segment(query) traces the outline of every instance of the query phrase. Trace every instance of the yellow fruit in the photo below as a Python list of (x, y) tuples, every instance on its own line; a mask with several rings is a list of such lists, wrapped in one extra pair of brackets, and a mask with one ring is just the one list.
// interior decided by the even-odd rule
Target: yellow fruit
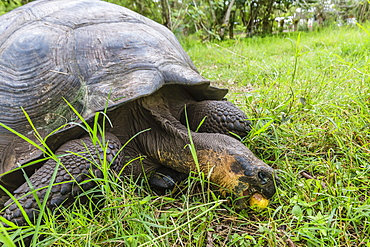
[(254, 193), (251, 197), (249, 201), (249, 203), (251, 207), (256, 206), (260, 208), (266, 208), (268, 206), (269, 200), (267, 199), (262, 195), (258, 193)]

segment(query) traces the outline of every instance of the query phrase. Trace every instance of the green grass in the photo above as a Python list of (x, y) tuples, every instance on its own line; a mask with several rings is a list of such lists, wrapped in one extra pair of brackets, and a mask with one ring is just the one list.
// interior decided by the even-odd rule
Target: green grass
[[(365, 29), (357, 28), (333, 30), (325, 28), (320, 32), (286, 34), (282, 36), (231, 40), (218, 43), (201, 43), (190, 38), (182, 40), (183, 45), (202, 74), (219, 86), (230, 88), (229, 99), (242, 108), (253, 121), (254, 128), (244, 142), (259, 157), (276, 169), (281, 180), (279, 190), (266, 210), (256, 211), (249, 208), (237, 213), (233, 208), (232, 200), (226, 201), (208, 189), (208, 184), (195, 174), (173, 192), (163, 196), (151, 191), (145, 181), (134, 182), (129, 180), (103, 179), (96, 188), (102, 194), (90, 198), (86, 204), (75, 203), (72, 207), (45, 214), (45, 222), (38, 227), (36, 231), (44, 236), (37, 246), (236, 246), (290, 246), (291, 242), (298, 246), (370, 246), (370, 60), (370, 38), (368, 25)], [(0, 235), (0, 241), (9, 241), (34, 232), (35, 228), (23, 227)], [(314, 177), (302, 176), (302, 171)]]
[[(204, 76), (218, 82), (221, 86), (230, 86), (232, 90), (230, 98), (254, 120), (255, 130), (244, 142), (270, 165), (279, 170), (282, 181), (281, 189), (271, 206), (273, 210), (271, 217), (264, 225), (268, 230), (288, 237), (298, 245), (319, 246), (370, 246), (370, 167), (369, 163), (370, 123), (370, 37), (366, 31), (360, 28), (344, 30), (326, 30), (316, 33), (288, 34), (284, 37), (272, 37), (230, 41), (218, 44), (206, 43), (207, 53), (202, 52), (204, 47), (188, 43), (188, 51)], [(304, 170), (317, 179), (305, 179), (300, 175)], [(274, 244), (279, 245), (277, 237)], [(267, 236), (265, 244), (269, 241)]]

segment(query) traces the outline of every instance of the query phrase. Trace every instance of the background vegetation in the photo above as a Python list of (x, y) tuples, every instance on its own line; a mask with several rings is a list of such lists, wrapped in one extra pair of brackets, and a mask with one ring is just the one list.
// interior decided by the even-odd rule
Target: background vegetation
[[(347, 23), (351, 23), (355, 20), (361, 23), (370, 20), (370, 9), (368, 0), (159, 0), (104, 0), (127, 7), (156, 21), (163, 24), (176, 33), (186, 35), (195, 33), (203, 39), (220, 39), (233, 38), (235, 34), (242, 34), (246, 36), (264, 35), (276, 32), (304, 30), (313, 30), (324, 26), (335, 25), (342, 25)], [(33, 0), (2, 0), (0, 3), (0, 14), (4, 13), (16, 7)]]
[(13, 242), (29, 235), (35, 236), (32, 246), (258, 246), (370, 246), (370, 147), (370, 25), (336, 28), (325, 27), (317, 31), (304, 33), (291, 32), (262, 37), (243, 38), (237, 35), (235, 40), (203, 42), (196, 36), (184, 37), (180, 40), (203, 76), (213, 81), (216, 85), (230, 88), (229, 99), (243, 109), (252, 120), (254, 128), (244, 143), (262, 159), (277, 170), (282, 183), (277, 194), (272, 200), (268, 208), (260, 211), (248, 208), (237, 212), (233, 206), (233, 198), (224, 199), (209, 189), (207, 184), (196, 173), (173, 191), (160, 195), (150, 189), (145, 182), (102, 180), (95, 190), (100, 191), (100, 196), (91, 197), (93, 191), (88, 191), (88, 203), (75, 203), (69, 209), (61, 208), (56, 212), (45, 212), (44, 221), (41, 225), (23, 227), (10, 231), (0, 228), (0, 240), (7, 246), (13, 246)]

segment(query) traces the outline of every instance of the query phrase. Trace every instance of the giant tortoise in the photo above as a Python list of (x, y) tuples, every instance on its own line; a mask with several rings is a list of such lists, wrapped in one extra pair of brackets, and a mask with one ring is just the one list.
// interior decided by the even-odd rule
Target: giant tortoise
[[(9, 195), (14, 195), (31, 219), (37, 214), (38, 208), (33, 191), (43, 200), (47, 185), (54, 183), (46, 205), (53, 208), (70, 201), (81, 192), (95, 186), (92, 181), (88, 182), (92, 175), (99, 177), (103, 175), (95, 161), (105, 156), (113, 173), (136, 178), (144, 174), (151, 185), (163, 188), (170, 188), (193, 171), (201, 171), (222, 191), (244, 197), (253, 192), (257, 192), (270, 199), (276, 191), (274, 170), (260, 160), (233, 135), (245, 136), (250, 129), (250, 124), (243, 112), (224, 98), (227, 90), (210, 86), (210, 82), (201, 76), (173, 34), (165, 27), (128, 9), (98, 0), (37, 0), (18, 8), (0, 17), (0, 155), (0, 196), (3, 202), (3, 217), (18, 224), (24, 224), (24, 216)], [(102, 147), (98, 147), (97, 141), (91, 141), (91, 134), (79, 116), (86, 120), (85, 124), (99, 125)], [(199, 165), (195, 164), (191, 151), (186, 144), (190, 143), (188, 129), (190, 129)], [(105, 112), (100, 119), (95, 118), (97, 112)], [(60, 158), (61, 163), (51, 155), (52, 151)]]

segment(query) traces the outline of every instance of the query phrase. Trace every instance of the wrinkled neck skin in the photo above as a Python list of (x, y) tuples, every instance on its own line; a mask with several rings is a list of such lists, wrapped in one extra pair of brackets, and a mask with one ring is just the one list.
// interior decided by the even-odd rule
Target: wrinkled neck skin
[[(180, 172), (187, 173), (198, 170), (190, 151), (189, 144), (190, 142), (187, 128), (179, 122), (179, 114), (182, 110), (183, 106), (178, 106), (173, 102), (166, 101), (167, 98), (159, 91), (154, 95), (142, 98), (130, 104), (124, 111), (116, 113), (116, 117), (113, 121), (114, 128), (110, 131), (121, 139), (124, 144), (130, 137), (143, 130), (150, 129), (134, 138), (127, 147), (131, 156), (142, 155), (146, 157), (146, 163), (150, 165), (144, 168), (146, 173), (158, 167), (155, 165), (164, 165)], [(259, 191), (268, 198), (272, 196), (275, 192), (274, 179), (274, 173), (272, 169), (259, 159), (244, 145), (239, 141), (231, 137), (222, 134), (212, 133), (200, 133), (190, 132), (195, 146), (200, 171), (204, 172), (211, 182), (220, 186), (226, 192), (230, 192), (239, 196), (248, 195), (247, 191)], [(261, 171), (262, 171), (264, 181), (261, 182)], [(142, 168), (132, 170), (135, 171), (142, 171)], [(185, 103), (180, 100), (182, 105)]]

